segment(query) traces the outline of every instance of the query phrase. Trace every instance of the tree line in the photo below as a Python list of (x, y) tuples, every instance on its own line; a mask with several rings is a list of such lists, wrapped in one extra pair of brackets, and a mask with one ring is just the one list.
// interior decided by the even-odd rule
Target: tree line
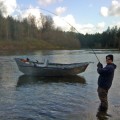
[(84, 34), (86, 35), (81, 34), (77, 34), (78, 39), (80, 40), (81, 46), (83, 48), (94, 48), (99, 49), (97, 48), (102, 49), (119, 49), (120, 51), (120, 28), (119, 28), (117, 26), (110, 28), (109, 26), (108, 29), (102, 33), (100, 34), (101, 33), (91, 34)]
[(55, 26), (53, 20), (51, 16), (46, 16), (42, 14), (40, 19), (38, 22), (42, 24), (40, 26), (36, 26), (36, 18), (33, 16), (27, 16), (29, 17), (21, 20), (17, 20), (10, 16), (6, 17), (8, 18), (3, 17), (2, 13), (0, 11), (0, 41), (15, 41), (19, 43), (22, 41), (31, 41), (33, 42), (37, 40), (39, 42), (43, 41), (47, 43), (46, 46), (46, 50), (49, 44), (55, 46), (56, 46), (60, 49), (76, 49), (85, 48), (89, 48), (112, 49), (119, 49), (120, 51), (120, 28), (116, 28), (118, 27), (116, 26), (112, 28), (108, 27), (108, 29), (102, 33), (89, 34), (85, 34), (77, 33), (74, 31), (74, 27), (72, 27), (71, 26), (70, 31), (66, 32), (57, 27), (57, 29)]
[[(62, 28), (56, 28), (54, 24), (53, 20), (51, 16), (46, 16), (42, 14), (41, 15), (41, 19), (37, 22), (40, 22), (41, 25), (40, 26), (36, 26), (36, 18), (33, 16), (27, 16), (29, 17), (21, 20), (17, 20), (10, 16), (9, 16), (6, 18), (3, 17), (1, 13), (0, 16), (0, 41), (15, 41), (19, 43), (22, 41), (28, 41), (28, 45), (30, 40), (31, 41), (33, 42), (36, 41), (40, 42), (43, 41), (50, 44), (51, 45), (56, 47), (54, 48), (65, 49), (80, 49), (80, 41), (75, 36), (72, 32), (65, 32), (60, 29)], [(48, 48), (48, 44), (46, 44), (46, 49)], [(42, 44), (42, 42), (40, 46), (41, 48)]]

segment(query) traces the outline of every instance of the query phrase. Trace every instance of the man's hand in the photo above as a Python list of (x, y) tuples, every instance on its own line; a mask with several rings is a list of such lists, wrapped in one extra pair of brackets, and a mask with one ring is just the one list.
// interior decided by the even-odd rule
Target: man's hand
[(99, 62), (97, 65), (98, 68), (103, 68), (103, 65)]

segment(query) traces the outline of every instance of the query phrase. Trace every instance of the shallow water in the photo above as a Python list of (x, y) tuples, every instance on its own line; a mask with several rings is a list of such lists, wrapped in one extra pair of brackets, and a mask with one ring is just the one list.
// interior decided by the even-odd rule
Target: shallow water
[[(99, 103), (100, 103), (96, 92), (97, 88), (97, 81), (98, 75), (96, 71), (97, 67), (96, 68), (97, 60), (94, 54), (90, 51), (82, 50), (68, 51), (62, 50), (64, 51), (39, 51), (28, 55), (24, 55), (0, 56), (0, 120), (97, 120), (96, 115), (98, 111)], [(53, 77), (29, 77), (24, 75), (19, 71), (17, 66), (14, 60), (15, 57), (20, 57), (24, 58), (28, 57), (33, 60), (44, 61), (44, 58), (48, 58), (50, 62), (63, 63), (86, 62), (94, 62), (90, 64), (85, 72), (78, 75), (74, 77), (61, 77), (57, 78)], [(120, 77), (120, 53), (115, 51), (103, 51), (97, 50), (96, 53), (101, 62), (105, 65), (105, 56), (110, 53), (114, 54), (115, 59), (114, 62), (117, 66), (114, 79), (113, 84), (109, 92), (108, 98), (109, 106), (108, 113), (113, 116), (108, 118), (110, 120), (119, 120), (120, 118), (119, 113), (120, 115), (120, 81), (119, 83)], [(99, 120), (103, 120), (100, 117)]]

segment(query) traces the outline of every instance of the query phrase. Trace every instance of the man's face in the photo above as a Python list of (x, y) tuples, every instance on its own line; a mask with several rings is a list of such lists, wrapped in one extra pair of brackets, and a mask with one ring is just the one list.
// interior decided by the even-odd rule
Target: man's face
[(109, 58), (111, 57), (107, 57), (106, 60), (107, 65), (108, 64), (114, 62)]

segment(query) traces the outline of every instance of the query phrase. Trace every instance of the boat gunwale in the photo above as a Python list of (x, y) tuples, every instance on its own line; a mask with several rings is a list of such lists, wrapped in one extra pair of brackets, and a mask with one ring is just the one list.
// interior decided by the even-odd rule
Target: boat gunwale
[[(66, 69), (71, 68), (75, 68), (83, 66), (88, 66), (90, 62), (86, 62), (76, 63), (65, 64), (59, 63), (47, 63), (49, 64), (45, 66), (41, 66), (45, 64), (38, 64), (40, 63), (29, 61), (34, 64), (29, 64), (21, 61), (20, 58), (18, 58), (14, 60), (21, 62), (19, 63), (22, 63), (22, 65), (18, 64), (18, 66), (23, 67), (29, 67), (42, 68), (62, 68), (60, 69), (64, 68), (68, 68)], [(52, 65), (57, 65), (55, 66), (50, 66)], [(40, 65), (40, 66), (39, 67), (39, 65)]]

